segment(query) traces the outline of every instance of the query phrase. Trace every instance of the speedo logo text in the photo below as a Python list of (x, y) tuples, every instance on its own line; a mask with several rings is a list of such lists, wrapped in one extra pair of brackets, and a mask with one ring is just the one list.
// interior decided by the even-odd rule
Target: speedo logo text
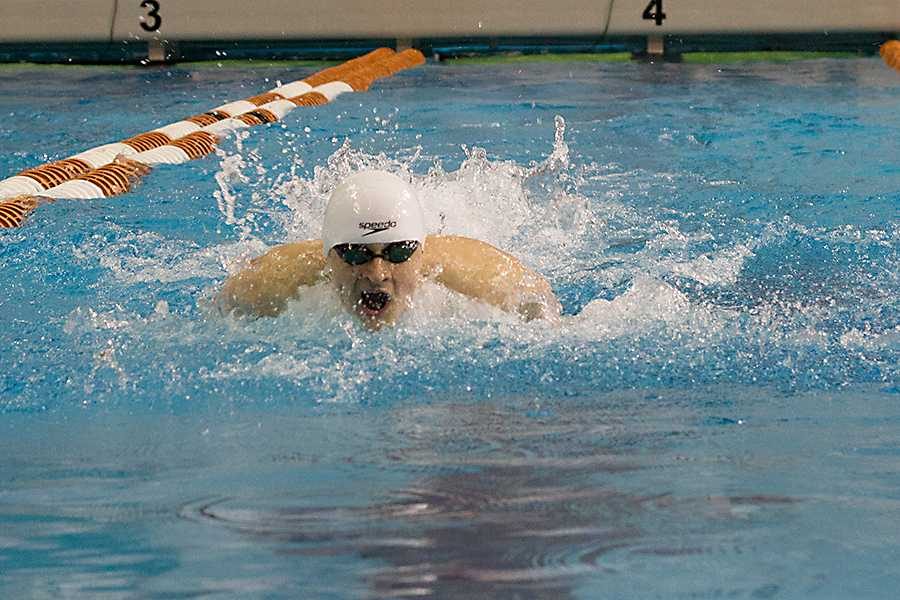
[(392, 220), (387, 221), (373, 222), (360, 222), (358, 225), (359, 228), (369, 230), (363, 236), (371, 235), (397, 226), (397, 222)]

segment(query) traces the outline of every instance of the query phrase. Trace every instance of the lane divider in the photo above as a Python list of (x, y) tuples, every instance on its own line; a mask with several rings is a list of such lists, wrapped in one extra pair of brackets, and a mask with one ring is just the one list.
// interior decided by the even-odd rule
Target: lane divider
[(900, 41), (896, 40), (891, 40), (884, 43), (880, 48), (880, 54), (886, 64), (898, 71), (900, 71)]
[(33, 197), (25, 196), (21, 196), (5, 202), (0, 202), (0, 228), (10, 228), (17, 227), (26, 217), (29, 213), (35, 209), (37, 205), (37, 200)]
[(214, 153), (218, 139), (234, 130), (278, 121), (295, 108), (301, 106), (317, 106), (328, 103), (343, 93), (365, 91), (377, 80), (425, 63), (425, 58), (419, 50), (409, 49), (399, 53), (387, 48), (381, 48), (367, 54), (318, 72), (304, 79), (285, 84), (246, 99), (228, 103), (211, 110), (121, 141), (92, 148), (68, 158), (25, 170), (0, 182), (0, 228), (18, 227), (39, 204), (60, 199), (89, 199), (109, 197), (125, 193), (156, 164), (178, 164)]

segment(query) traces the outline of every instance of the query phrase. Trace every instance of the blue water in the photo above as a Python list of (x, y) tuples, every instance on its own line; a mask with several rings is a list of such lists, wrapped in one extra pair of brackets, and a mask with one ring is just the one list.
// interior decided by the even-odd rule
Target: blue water
[[(876, 59), (730, 65), (632, 64), (428, 65), (322, 107), (298, 109), (277, 125), (254, 128), (224, 142), (218, 155), (177, 167), (158, 167), (134, 193), (117, 198), (42, 206), (23, 228), (0, 233), (0, 597), (132, 598), (217, 597), (264, 598), (893, 598), (900, 581), (900, 146), (900, 78)], [(413, 175), (432, 230), (481, 238), (512, 253), (547, 276), (564, 305), (563, 324), (528, 323), (430, 285), (419, 290), (416, 308), (393, 330), (370, 334), (337, 308), (327, 287), (310, 289), (279, 318), (246, 322), (218, 315), (211, 301), (226, 275), (282, 241), (316, 237), (327, 193), (344, 175), (367, 166)], [(140, 132), (309, 74), (305, 69), (50, 69), (24, 66), (0, 69), (0, 176)]]

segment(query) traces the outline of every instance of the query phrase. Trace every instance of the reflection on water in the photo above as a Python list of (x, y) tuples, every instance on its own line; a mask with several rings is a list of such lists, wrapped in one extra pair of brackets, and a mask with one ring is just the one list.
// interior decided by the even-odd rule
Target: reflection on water
[[(660, 468), (652, 448), (673, 431), (647, 422), (627, 429), (623, 424), (631, 411), (626, 406), (607, 410), (572, 407), (566, 414), (545, 413), (537, 406), (525, 413), (493, 404), (451, 404), (393, 410), (390, 419), (396, 440), (406, 442), (387, 450), (387, 458), (397, 469), (414, 473), (407, 485), (378, 493), (375, 502), (361, 504), (339, 498), (308, 497), (302, 489), (282, 497), (222, 497), (194, 502), (182, 507), (182, 517), (233, 530), (271, 548), (276, 555), (306, 558), (351, 556), (364, 559), (367, 565), (359, 575), (372, 597), (499, 598), (573, 598), (579, 585), (621, 572), (629, 564), (711, 554), (720, 537), (748, 525), (748, 515), (794, 505), (798, 499), (763, 493), (739, 496), (679, 497), (667, 486), (645, 493), (622, 490), (615, 484), (643, 470)], [(689, 429), (673, 432), (690, 438)]]
[(756, 388), (699, 388), (695, 390), (626, 391), (559, 398), (538, 397), (411, 400), (387, 406), (224, 410), (220, 413), (124, 415), (91, 410), (62, 418), (16, 415), (0, 424), (0, 483), (0, 598), (168, 598), (213, 595), (244, 598), (629, 598), (633, 597), (720, 598), (815, 597), (880, 598), (900, 580), (896, 540), (900, 538), (898, 448), (896, 391), (859, 388), (833, 394), (779, 395)]

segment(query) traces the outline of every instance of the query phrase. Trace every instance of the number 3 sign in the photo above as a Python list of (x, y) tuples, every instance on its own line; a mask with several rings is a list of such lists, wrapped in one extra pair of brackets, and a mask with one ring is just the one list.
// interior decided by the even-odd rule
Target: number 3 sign
[(143, 0), (140, 5), (143, 8), (148, 9), (146, 15), (147, 16), (141, 16), (140, 21), (141, 28), (149, 32), (154, 32), (159, 30), (161, 23), (161, 16), (159, 15), (160, 5), (157, 0)]

